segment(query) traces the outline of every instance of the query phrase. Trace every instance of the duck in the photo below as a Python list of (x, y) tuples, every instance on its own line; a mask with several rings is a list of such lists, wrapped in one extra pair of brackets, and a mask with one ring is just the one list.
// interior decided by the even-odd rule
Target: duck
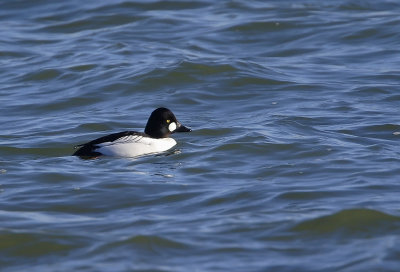
[(77, 156), (83, 158), (97, 158), (103, 156), (128, 157), (136, 157), (164, 152), (174, 147), (177, 143), (170, 135), (176, 132), (191, 132), (192, 130), (179, 122), (171, 110), (161, 107), (154, 110), (151, 114), (147, 122), (144, 132), (130, 131), (126, 131), (115, 133), (101, 137), (86, 143), (75, 146), (78, 150), (73, 153), (73, 156)]

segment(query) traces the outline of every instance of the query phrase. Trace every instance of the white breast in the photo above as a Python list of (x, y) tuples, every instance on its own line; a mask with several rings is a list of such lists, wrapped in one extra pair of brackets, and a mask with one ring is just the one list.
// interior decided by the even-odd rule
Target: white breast
[(163, 152), (171, 148), (176, 145), (176, 141), (171, 138), (165, 138), (157, 139), (135, 135), (131, 135), (129, 136), (123, 137), (113, 142), (107, 142), (100, 144), (98, 144), (99, 148), (95, 150), (105, 155), (110, 156), (131, 157), (135, 157), (147, 154)]

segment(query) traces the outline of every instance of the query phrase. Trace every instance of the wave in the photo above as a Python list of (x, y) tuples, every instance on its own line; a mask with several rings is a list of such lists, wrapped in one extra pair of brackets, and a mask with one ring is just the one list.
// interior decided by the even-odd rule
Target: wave
[(345, 209), (330, 215), (323, 216), (313, 219), (306, 220), (298, 224), (291, 229), (294, 231), (298, 231), (316, 234), (337, 233), (342, 233), (352, 235), (371, 235), (376, 236), (385, 234), (389, 232), (398, 232), (400, 225), (400, 216), (391, 215), (377, 210), (361, 208), (359, 209)]

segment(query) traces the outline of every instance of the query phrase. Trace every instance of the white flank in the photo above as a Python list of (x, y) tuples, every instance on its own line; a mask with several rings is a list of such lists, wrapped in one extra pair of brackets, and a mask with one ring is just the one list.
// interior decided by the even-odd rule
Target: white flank
[(176, 145), (176, 141), (171, 138), (165, 138), (157, 139), (146, 137), (131, 135), (133, 136), (129, 136), (123, 137), (113, 142), (107, 142), (97, 145), (101, 147), (95, 150), (105, 155), (109, 156), (130, 157), (135, 157), (147, 154), (163, 152), (171, 148)]

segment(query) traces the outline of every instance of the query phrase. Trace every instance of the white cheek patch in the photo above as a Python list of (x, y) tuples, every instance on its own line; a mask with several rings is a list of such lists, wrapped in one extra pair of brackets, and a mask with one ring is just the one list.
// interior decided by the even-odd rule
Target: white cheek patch
[(169, 124), (168, 128), (170, 132), (172, 132), (176, 130), (177, 126), (175, 122), (173, 122)]

